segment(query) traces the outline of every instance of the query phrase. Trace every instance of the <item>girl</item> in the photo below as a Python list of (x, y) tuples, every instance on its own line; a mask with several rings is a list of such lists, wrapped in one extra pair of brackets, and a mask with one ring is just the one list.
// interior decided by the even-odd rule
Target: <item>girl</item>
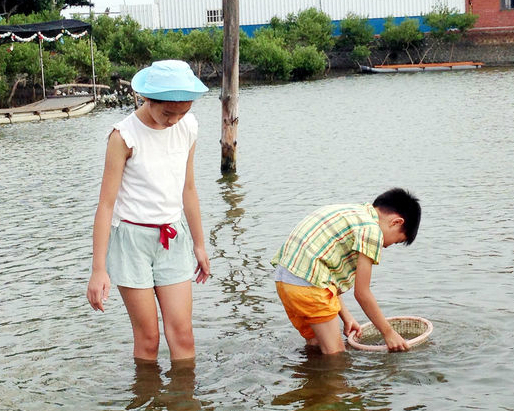
[[(144, 104), (132, 114), (114, 126), (107, 145), (105, 166), (93, 232), (93, 254), (92, 271), (87, 292), (88, 299), (93, 309), (104, 311), (104, 303), (107, 299), (111, 283), (117, 285), (131, 320), (134, 338), (134, 355), (135, 359), (156, 360), (159, 346), (159, 331), (156, 298), (162, 314), (165, 335), (173, 360), (195, 357), (194, 339), (192, 329), (192, 276), (196, 274), (196, 283), (205, 283), (210, 274), (210, 263), (205, 250), (198, 197), (194, 181), (193, 160), (198, 126), (195, 118), (189, 111), (193, 102), (209, 89), (195, 76), (187, 63), (175, 60), (157, 61), (137, 73), (132, 80), (132, 88), (144, 98)], [(183, 211), (188, 227), (181, 218)], [(193, 251), (197, 261), (195, 270)]]

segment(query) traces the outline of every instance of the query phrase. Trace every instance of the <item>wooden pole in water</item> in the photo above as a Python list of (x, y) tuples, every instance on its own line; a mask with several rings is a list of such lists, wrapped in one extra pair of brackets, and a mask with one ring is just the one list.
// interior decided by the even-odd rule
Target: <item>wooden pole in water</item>
[(224, 37), (223, 44), (223, 68), (221, 100), (222, 106), (222, 137), (220, 141), (221, 145), (221, 173), (236, 172), (236, 157), (238, 114), (239, 74), (239, 0), (223, 0)]

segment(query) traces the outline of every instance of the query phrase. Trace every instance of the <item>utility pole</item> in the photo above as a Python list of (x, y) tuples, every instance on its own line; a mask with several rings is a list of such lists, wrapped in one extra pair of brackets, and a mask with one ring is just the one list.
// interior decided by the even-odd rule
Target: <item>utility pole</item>
[(220, 98), (222, 105), (222, 136), (220, 141), (221, 145), (221, 173), (228, 173), (236, 171), (236, 157), (238, 113), (239, 77), (239, 0), (223, 0), (223, 14), (224, 26), (223, 31), (224, 35), (223, 46), (223, 65), (222, 90)]

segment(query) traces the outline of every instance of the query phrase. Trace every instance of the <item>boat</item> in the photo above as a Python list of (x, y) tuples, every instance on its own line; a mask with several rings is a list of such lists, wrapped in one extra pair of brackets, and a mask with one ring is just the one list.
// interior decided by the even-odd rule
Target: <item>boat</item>
[(0, 124), (8, 124), (20, 122), (46, 120), (46, 119), (74, 117), (88, 113), (96, 106), (98, 86), (95, 81), (95, 73), (93, 47), (91, 47), (92, 84), (81, 84), (54, 86), (55, 91), (60, 87), (84, 86), (92, 88), (92, 94), (65, 96), (46, 96), (42, 45), (43, 41), (54, 42), (60, 40), (64, 35), (79, 39), (91, 33), (91, 24), (76, 19), (63, 19), (49, 22), (19, 25), (0, 25), (0, 44), (9, 43), (39, 41), (39, 61), (41, 69), (41, 79), (43, 99), (20, 107), (13, 107), (0, 109)]
[(477, 62), (468, 61), (464, 62), (431, 63), (406, 64), (390, 65), (360, 66), (361, 71), (375, 73), (385, 73), (408, 72), (433, 71), (439, 71), (460, 70), (481, 68), (485, 64), (482, 62)]
[(24, 106), (0, 109), (0, 124), (9, 124), (21, 122), (34, 121), (62, 118), (69, 118), (83, 115), (92, 111), (96, 104), (94, 96), (90, 96), (50, 97)]

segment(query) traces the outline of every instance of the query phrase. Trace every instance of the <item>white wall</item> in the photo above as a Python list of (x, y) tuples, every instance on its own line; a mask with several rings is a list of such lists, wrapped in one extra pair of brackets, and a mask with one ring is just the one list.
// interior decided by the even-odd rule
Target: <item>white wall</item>
[[(465, 12), (465, 0), (239, 0), (240, 14), (240, 25), (246, 25), (267, 24), (273, 16), (284, 18), (290, 13), (296, 13), (311, 7), (319, 9), (326, 13), (334, 20), (344, 19), (350, 12), (363, 17), (374, 18), (417, 16), (428, 13), (438, 4), (444, 4), (461, 12)], [(159, 28), (172, 29), (205, 27), (207, 23), (207, 10), (222, 9), (222, 0), (155, 0), (155, 4), (140, 6), (121, 6), (121, 14), (129, 14), (145, 28)]]

